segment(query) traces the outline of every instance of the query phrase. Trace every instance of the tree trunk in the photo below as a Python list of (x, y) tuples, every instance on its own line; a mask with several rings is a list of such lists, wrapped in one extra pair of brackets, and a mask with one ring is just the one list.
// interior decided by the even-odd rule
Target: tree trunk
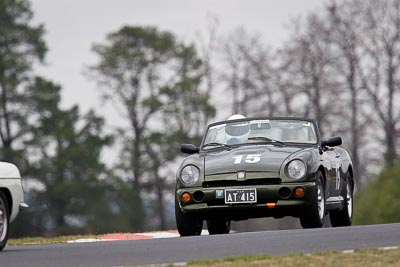
[(394, 54), (392, 48), (388, 47), (387, 50), (388, 61), (387, 72), (387, 80), (388, 96), (387, 115), (387, 119), (385, 127), (386, 147), (385, 157), (385, 161), (388, 166), (393, 166), (397, 157), (396, 148), (396, 142), (397, 140), (395, 123), (394, 118), (394, 94), (396, 89), (395, 87), (395, 83), (394, 79), (396, 71), (397, 70), (393, 63), (394, 59)]
[(158, 213), (160, 221), (159, 222), (159, 229), (162, 230), (166, 230), (167, 228), (167, 221), (164, 206), (164, 186), (162, 178), (157, 175), (159, 174), (156, 174), (156, 185), (158, 200), (157, 198), (158, 206)]
[(350, 152), (352, 156), (353, 164), (354, 182), (355, 180), (356, 185), (361, 185), (359, 184), (363, 181), (360, 181), (360, 171), (359, 167), (360, 165), (359, 144), (361, 136), (360, 134), (358, 122), (358, 109), (357, 96), (357, 92), (354, 87), (351, 91), (351, 107), (352, 111), (351, 118), (351, 127), (350, 125), (351, 131), (350, 133), (351, 137), (351, 143)]
[(390, 167), (395, 165), (396, 160), (397, 156), (396, 145), (396, 132), (394, 126), (394, 124), (390, 121), (385, 124), (387, 124), (385, 128), (385, 133), (386, 149), (384, 157), (385, 159), (386, 165)]

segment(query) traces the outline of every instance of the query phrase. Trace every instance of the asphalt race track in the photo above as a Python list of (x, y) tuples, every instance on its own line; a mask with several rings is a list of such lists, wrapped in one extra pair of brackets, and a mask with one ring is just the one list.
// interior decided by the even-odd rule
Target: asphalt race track
[(390, 224), (336, 228), (329, 228), (298, 230), (287, 230), (230, 234), (226, 235), (205, 236), (177, 238), (154, 239), (131, 241), (118, 241), (87, 243), (40, 245), (17, 246), (7, 247), (0, 255), (0, 267), (50, 267), (58, 266), (62, 267), (81, 266), (87, 267), (96, 266), (118, 266), (150, 264), (184, 262), (199, 259), (219, 258), (231, 256), (250, 254), (265, 254), (276, 255), (300, 252), (305, 253), (326, 250), (348, 250), (367, 247), (372, 248), (377, 247), (400, 246), (400, 223)]

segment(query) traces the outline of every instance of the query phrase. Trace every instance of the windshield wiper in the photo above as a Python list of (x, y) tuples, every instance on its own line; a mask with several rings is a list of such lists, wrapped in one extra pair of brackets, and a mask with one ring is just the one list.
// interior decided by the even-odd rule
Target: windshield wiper
[(220, 146), (230, 148), (228, 149), (232, 148), (232, 146), (227, 144), (220, 143), (214, 142), (209, 143), (205, 144), (201, 147), (205, 148), (203, 147), (214, 146)]
[(260, 136), (256, 136), (258, 137), (249, 137), (248, 140), (260, 140), (268, 142), (275, 142), (281, 144), (282, 146), (286, 146), (284, 145), (286, 144), (281, 141), (273, 139), (266, 137)]

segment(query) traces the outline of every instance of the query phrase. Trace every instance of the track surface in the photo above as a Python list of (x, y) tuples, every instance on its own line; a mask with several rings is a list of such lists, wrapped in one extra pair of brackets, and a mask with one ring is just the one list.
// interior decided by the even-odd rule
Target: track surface
[(340, 228), (328, 228), (301, 230), (287, 230), (230, 234), (230, 235), (201, 236), (195, 237), (158, 239), (129, 241), (120, 241), (89, 243), (71, 244), (36, 245), (7, 247), (0, 255), (0, 267), (20, 267), (24, 266), (35, 267), (58, 266), (62, 267), (81, 266), (87, 267), (96, 266), (118, 266), (165, 263), (182, 262), (200, 259), (219, 258), (230, 256), (257, 254), (263, 253), (273, 255), (302, 252), (309, 252), (331, 250), (346, 250), (369, 247), (400, 246), (400, 223), (396, 224), (390, 224), (363, 226), (356, 226)]

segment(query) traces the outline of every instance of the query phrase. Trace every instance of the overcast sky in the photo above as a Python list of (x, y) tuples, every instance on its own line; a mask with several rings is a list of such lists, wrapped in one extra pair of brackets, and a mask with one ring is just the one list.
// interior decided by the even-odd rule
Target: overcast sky
[(49, 48), (45, 66), (39, 68), (38, 71), (47, 78), (59, 83), (63, 89), (63, 105), (67, 107), (78, 103), (83, 111), (93, 108), (99, 113), (106, 116), (109, 123), (118, 121), (117, 116), (110, 108), (104, 108), (100, 100), (100, 93), (96, 88), (95, 82), (87, 79), (83, 74), (85, 67), (96, 62), (96, 57), (91, 51), (91, 47), (94, 42), (102, 42), (105, 38), (106, 34), (117, 30), (123, 25), (149, 25), (156, 26), (163, 30), (168, 30), (178, 35), (181, 39), (189, 41), (195, 39), (197, 32), (205, 32), (207, 27), (207, 16), (216, 16), (219, 20), (219, 33), (226, 33), (242, 25), (247, 31), (262, 34), (265, 41), (274, 46), (278, 46), (287, 36), (287, 30), (285, 26), (292, 18), (316, 9), (329, 0), (195, 0), (79, 0), (32, 0), (32, 6), (35, 15), (34, 23), (44, 23), (46, 30), (45, 39)]

